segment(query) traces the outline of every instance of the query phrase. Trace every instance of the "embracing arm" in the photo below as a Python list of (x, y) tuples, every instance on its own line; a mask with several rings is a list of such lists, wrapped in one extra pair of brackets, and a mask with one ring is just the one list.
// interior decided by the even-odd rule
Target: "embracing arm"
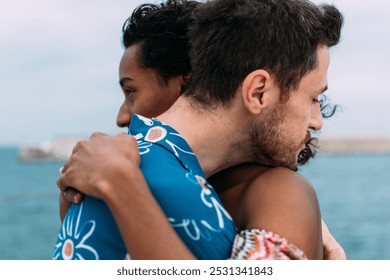
[(323, 220), (322, 223), (322, 228), (323, 244), (324, 248), (323, 252), (323, 259), (326, 260), (346, 260), (347, 258), (345, 251), (330, 232), (327, 226)]
[[(193, 259), (194, 257), (177, 235), (167, 220), (166, 216), (152, 195), (142, 173), (138, 167), (134, 165), (132, 167), (125, 170), (123, 179), (119, 183), (111, 182), (107, 182), (99, 186), (103, 200), (107, 203), (117, 223), (126, 244), (130, 256), (134, 259)], [(128, 182), (135, 182), (130, 188)], [(135, 195), (139, 199), (132, 199)]]
[(109, 207), (114, 217), (132, 259), (193, 259), (194, 257), (178, 236), (168, 221), (164, 213), (154, 198), (139, 168), (139, 156), (136, 141), (130, 136), (122, 134), (113, 137), (100, 134), (94, 134), (89, 141), (82, 141), (77, 144), (69, 160), (65, 165), (57, 183), (63, 192), (70, 186), (77, 187), (77, 190), (83, 193), (103, 200)]
[(83, 198), (83, 194), (71, 187), (68, 187), (65, 192), (61, 191), (60, 190), (59, 205), (59, 212), (61, 223), (64, 219), (68, 210), (69, 210), (71, 203), (72, 202), (78, 204), (80, 204)]

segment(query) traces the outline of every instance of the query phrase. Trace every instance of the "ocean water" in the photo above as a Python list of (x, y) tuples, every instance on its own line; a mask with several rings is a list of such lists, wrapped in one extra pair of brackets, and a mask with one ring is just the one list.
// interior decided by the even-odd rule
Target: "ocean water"
[[(353, 155), (339, 154), (321, 154), (299, 171), (316, 187), (323, 217), (331, 231), (344, 248), (349, 258), (353, 260), (359, 259), (370, 260), (390, 259), (390, 154), (357, 154)], [(56, 185), (58, 170), (64, 162), (42, 162), (28, 163), (19, 161), (17, 147), (12, 148), (0, 148), (0, 260), (10, 259), (17, 260), (51, 259), (60, 224), (58, 210), (58, 191)]]
[(56, 185), (56, 181), (58, 174), (58, 169), (64, 164), (61, 162), (44, 162), (26, 163), (18, 161), (18, 150), (15, 146), (14, 148), (0, 148), (0, 259), (25, 260), (31, 260), (36, 259), (40, 260), (51, 259), (60, 225), (60, 221), (58, 212), (59, 198), (59, 192)]
[(301, 172), (315, 187), (319, 199), (322, 216), (331, 231), (344, 248), (349, 259), (372, 260), (390, 260), (390, 153), (385, 154), (323, 154), (314, 159), (306, 166), (302, 168)]

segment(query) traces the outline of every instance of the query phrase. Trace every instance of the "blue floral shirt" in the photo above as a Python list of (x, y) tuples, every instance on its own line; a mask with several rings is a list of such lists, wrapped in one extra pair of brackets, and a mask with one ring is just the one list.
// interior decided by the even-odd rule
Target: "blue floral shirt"
[[(129, 132), (137, 139), (141, 158), (141, 168), (148, 184), (154, 196), (164, 211), (169, 221), (183, 241), (196, 257), (200, 259), (226, 259), (230, 257), (232, 246), (237, 230), (231, 218), (223, 206), (216, 192), (207, 182), (195, 154), (181, 135), (172, 128), (154, 119), (145, 118), (139, 115), (133, 115)], [(72, 204), (63, 222), (57, 241), (53, 259), (125, 259), (127, 251), (115, 222), (108, 208), (102, 201), (86, 196), (80, 205)]]

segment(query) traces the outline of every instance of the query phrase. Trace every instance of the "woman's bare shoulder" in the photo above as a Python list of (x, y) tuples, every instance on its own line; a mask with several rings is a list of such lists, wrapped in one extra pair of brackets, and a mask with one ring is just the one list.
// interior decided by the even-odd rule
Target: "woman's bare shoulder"
[(317, 258), (319, 253), (320, 247), (322, 253), (321, 224), (321, 217), (316, 193), (314, 187), (302, 176), (295, 172), (285, 168), (274, 168), (260, 174), (246, 186), (245, 193), (242, 197), (240, 205), (241, 205), (242, 217), (245, 217), (244, 224), (246, 228), (254, 228), (263, 229), (274, 232), (282, 236), (302, 249), (309, 258)]
[[(295, 202), (292, 198), (299, 199), (299, 198), (312, 200), (310, 199), (316, 199), (316, 193), (314, 188), (308, 180), (298, 173), (286, 168), (279, 167), (270, 169), (260, 174), (247, 186), (247, 192), (250, 194), (254, 194), (258, 193), (262, 196), (255, 196), (259, 199), (272, 198), (275, 200), (286, 203)], [(252, 195), (248, 195), (248, 199), (250, 199)]]

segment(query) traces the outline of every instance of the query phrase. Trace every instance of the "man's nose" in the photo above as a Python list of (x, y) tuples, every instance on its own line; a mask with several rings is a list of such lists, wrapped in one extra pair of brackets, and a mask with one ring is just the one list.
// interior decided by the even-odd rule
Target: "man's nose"
[(309, 128), (314, 130), (318, 131), (322, 128), (323, 124), (323, 118), (321, 112), (319, 104), (318, 107), (317, 105), (314, 113), (313, 111), (312, 117)]

